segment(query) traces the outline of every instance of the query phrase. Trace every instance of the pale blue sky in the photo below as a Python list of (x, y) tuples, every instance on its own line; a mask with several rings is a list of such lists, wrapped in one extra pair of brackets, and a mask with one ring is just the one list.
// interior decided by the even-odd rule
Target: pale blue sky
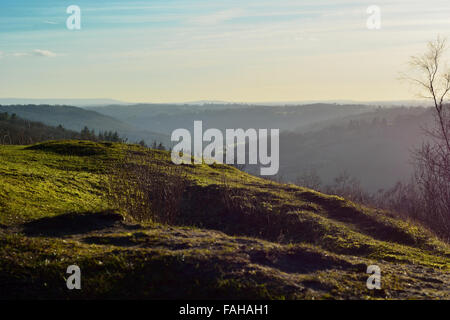
[[(80, 0), (1, 0), (0, 5), (0, 97), (43, 98), (112, 98), (129, 101), (169, 102), (207, 99), (237, 101), (278, 101), (340, 99), (374, 100), (413, 99), (412, 90), (397, 80), (398, 72), (403, 70), (409, 56), (423, 51), (426, 41), (434, 38), (439, 34), (446, 36), (450, 27), (450, 4), (449, 0), (376, 1), (310, 0), (303, 1), (283, 0), (226, 1), (208, 0), (108, 1)], [(366, 23), (368, 16), (366, 10), (369, 5), (378, 5), (382, 9), (382, 30), (367, 30)], [(78, 5), (81, 9), (81, 31), (69, 31), (66, 27), (68, 5)]]

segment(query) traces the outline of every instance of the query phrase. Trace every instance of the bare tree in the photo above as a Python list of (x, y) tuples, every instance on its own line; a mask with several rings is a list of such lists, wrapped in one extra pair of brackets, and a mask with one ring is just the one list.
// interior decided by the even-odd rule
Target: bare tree
[(360, 181), (357, 178), (353, 177), (345, 170), (338, 175), (334, 179), (334, 183), (331, 185), (326, 185), (323, 189), (322, 187), (324, 193), (337, 195), (358, 203), (367, 204), (371, 203), (370, 195), (362, 189)]
[(435, 122), (432, 128), (424, 129), (428, 139), (414, 153), (416, 181), (420, 189), (420, 195), (424, 205), (422, 218), (432, 225), (446, 236), (450, 236), (450, 109), (447, 100), (450, 90), (450, 70), (443, 59), (446, 51), (446, 39), (438, 37), (436, 40), (429, 42), (426, 53), (420, 56), (413, 56), (410, 61), (411, 73), (405, 78), (417, 85), (421, 96), (433, 101)]

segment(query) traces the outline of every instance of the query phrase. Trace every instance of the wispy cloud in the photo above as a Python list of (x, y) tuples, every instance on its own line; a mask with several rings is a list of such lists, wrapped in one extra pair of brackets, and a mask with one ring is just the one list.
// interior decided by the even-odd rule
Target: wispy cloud
[(12, 53), (11, 56), (16, 57), (23, 57), (31, 55), (28, 53), (18, 52), (16, 53)]
[(244, 11), (243, 9), (235, 8), (237, 9), (232, 9), (215, 12), (207, 15), (198, 16), (187, 19), (189, 23), (200, 25), (213, 25), (217, 24), (237, 18), (244, 16)]
[(58, 23), (53, 21), (47, 20), (43, 21), (44, 25), (45, 24), (57, 25)]
[(31, 52), (33, 56), (48, 57), (53, 57), (57, 56), (57, 54), (51, 51), (47, 50), (36, 49)]
[(34, 50), (27, 52), (17, 52), (10, 54), (10, 56), (17, 57), (33, 57), (31, 56), (38, 57), (55, 57), (59, 55), (49, 50), (35, 49)]

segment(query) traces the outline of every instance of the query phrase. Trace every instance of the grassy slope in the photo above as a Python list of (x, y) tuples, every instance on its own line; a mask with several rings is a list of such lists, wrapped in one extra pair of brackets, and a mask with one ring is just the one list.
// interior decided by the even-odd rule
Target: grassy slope
[[(170, 164), (169, 154), (161, 151), (148, 151), (118, 144), (98, 144), (90, 142), (67, 141), (40, 144), (32, 147), (0, 146), (0, 285), (8, 289), (0, 291), (0, 297), (83, 298), (276, 298), (450, 298), (450, 249), (423, 230), (371, 209), (361, 207), (338, 197), (325, 195), (300, 187), (278, 184), (245, 174), (231, 167), (218, 165), (185, 166), (185, 171), (190, 182), (184, 196), (183, 213), (175, 225), (167, 226), (154, 223), (141, 225), (122, 218), (110, 208), (106, 200), (105, 175), (111, 163), (123, 155), (125, 147), (148, 153), (149, 165)], [(82, 291), (68, 291), (65, 285), (66, 267), (75, 263), (82, 268)], [(372, 291), (366, 289), (366, 267), (371, 264), (380, 265), (382, 272), (382, 290)], [(232, 195), (235, 211), (224, 210), (221, 201), (225, 193)]]

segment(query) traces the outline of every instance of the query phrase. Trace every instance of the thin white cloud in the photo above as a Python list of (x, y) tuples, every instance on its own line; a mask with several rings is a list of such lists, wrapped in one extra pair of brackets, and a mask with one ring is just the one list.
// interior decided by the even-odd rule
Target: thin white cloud
[(193, 17), (189, 19), (188, 20), (189, 23), (200, 25), (213, 25), (217, 24), (240, 17), (244, 16), (244, 10), (237, 8), (235, 9), (225, 10), (206, 15)]
[(53, 57), (57, 56), (57, 54), (53, 52), (48, 50), (36, 49), (32, 51), (32, 55), (36, 56), (45, 57)]
[(55, 57), (59, 55), (49, 50), (35, 49), (33, 50), (29, 52), (17, 52), (9, 54), (8, 53), (9, 56), (18, 57), (29, 57), (33, 56), (38, 57)]
[(44, 25), (45, 24), (57, 25), (58, 23), (53, 21), (47, 20), (43, 21)]
[(17, 53), (12, 53), (11, 56), (16, 57), (23, 57), (31, 55), (29, 53), (19, 52)]

